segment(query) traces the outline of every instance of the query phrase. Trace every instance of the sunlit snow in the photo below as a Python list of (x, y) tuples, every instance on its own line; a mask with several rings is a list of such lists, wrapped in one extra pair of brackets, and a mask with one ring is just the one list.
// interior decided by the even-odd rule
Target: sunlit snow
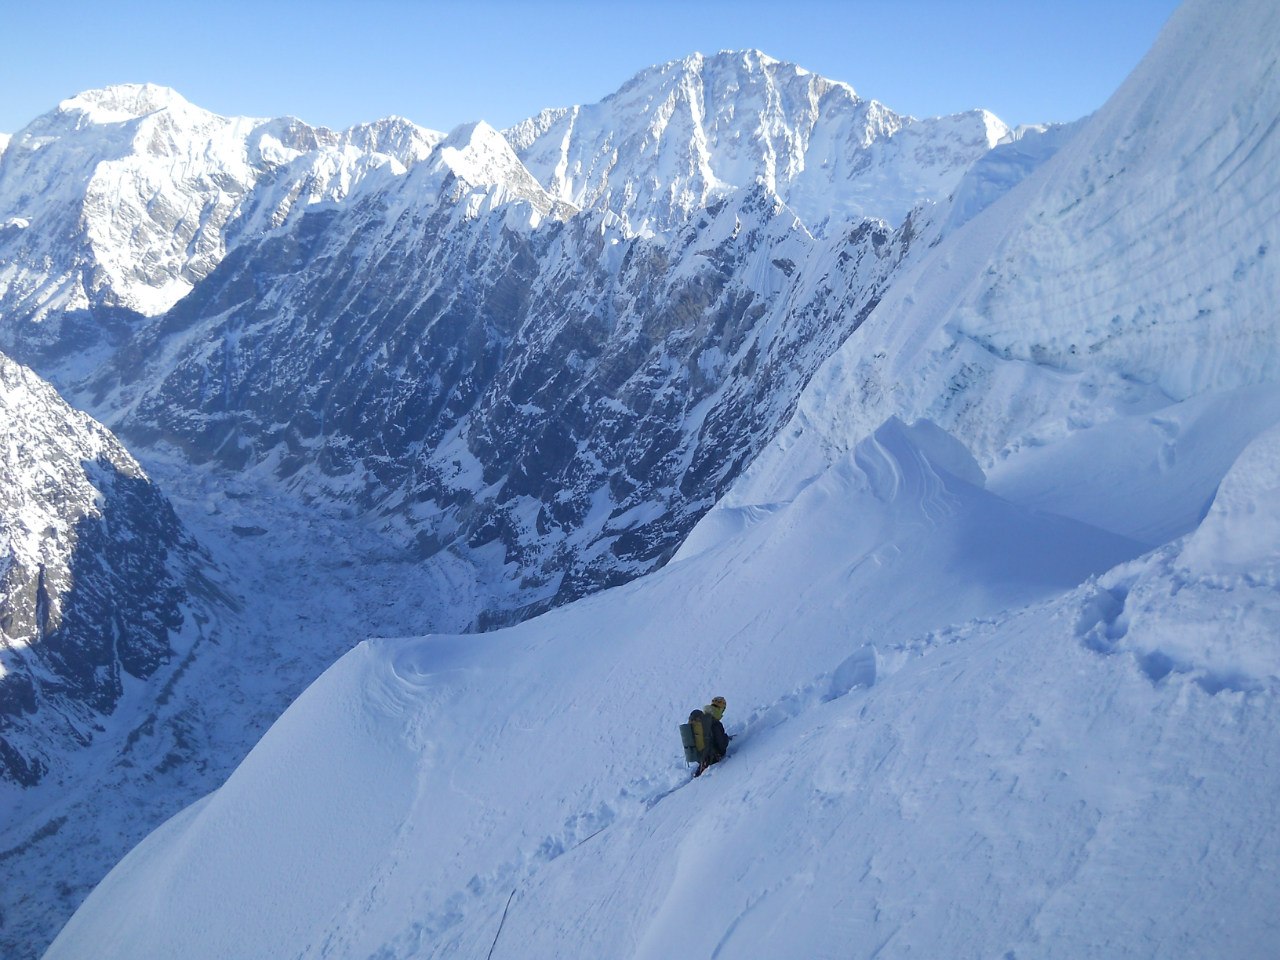
[[(51, 948), (47, 957), (269, 957), (1145, 957), (1269, 957), (1277, 941), (1280, 767), (1280, 518), (1280, 372), (1276, 344), (1280, 11), (1264, 0), (1228, 5), (1191, 0), (1117, 95), (1041, 167), (978, 170), (1010, 188), (998, 200), (978, 184), (937, 242), (810, 384), (792, 422), (660, 572), (509, 629), (482, 635), (370, 640), (341, 659), (293, 704), (222, 787), (151, 834), (100, 884)], [(727, 697), (731, 756), (697, 781), (683, 765), (676, 725), (716, 693)]]

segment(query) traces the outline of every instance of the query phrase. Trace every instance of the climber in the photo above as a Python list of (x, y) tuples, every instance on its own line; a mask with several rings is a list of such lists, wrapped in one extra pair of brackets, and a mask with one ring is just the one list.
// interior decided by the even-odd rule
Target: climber
[(721, 721), (727, 705), (725, 698), (717, 695), (705, 708), (690, 712), (688, 726), (692, 741), (692, 750), (686, 750), (686, 757), (697, 760), (698, 766), (693, 776), (700, 776), (707, 768), (723, 759), (727, 753), (730, 738), (726, 733)]

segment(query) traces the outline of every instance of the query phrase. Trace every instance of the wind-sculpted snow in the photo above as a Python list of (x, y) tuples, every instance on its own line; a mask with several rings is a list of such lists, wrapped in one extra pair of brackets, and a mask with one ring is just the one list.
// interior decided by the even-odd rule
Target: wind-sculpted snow
[[(484, 954), (511, 891), (538, 890), (538, 907), (517, 923), (521, 932), (501, 949), (527, 956), (579, 955), (612, 929), (611, 956), (647, 955), (637, 942), (663, 933), (668, 919), (650, 900), (669, 884), (645, 880), (678, 868), (684, 824), (707, 807), (707, 789), (750, 790), (744, 777), (757, 764), (784, 764), (771, 789), (792, 790), (821, 772), (806, 743), (815, 727), (787, 720), (817, 710), (822, 701), (878, 690), (908, 664), (907, 641), (943, 645), (928, 633), (1058, 591), (1135, 553), (1136, 545), (1075, 523), (1027, 513), (954, 476), (949, 466), (980, 482), (981, 473), (956, 443), (925, 425), (890, 424), (788, 504), (742, 534), (642, 581), (484, 636), (370, 642), (346, 657), (289, 710), (223, 788), (166, 826), (120, 865), (73, 919), (47, 956), (74, 956), (90, 942), (104, 955), (436, 956)], [(715, 691), (728, 694), (735, 755), (713, 776), (675, 794), (688, 775), (677, 760), (675, 724)], [(637, 886), (623, 880), (627, 901), (608, 907), (594, 857), (631, 859)], [(683, 933), (696, 939), (729, 928), (739, 891), (710, 897), (706, 924)], [(744, 955), (778, 955), (782, 941), (766, 937)], [(739, 835), (731, 822), (709, 831), (713, 845)]]
[(162, 313), (180, 299), (224, 257), (238, 230), (253, 233), (280, 226), (292, 209), (345, 196), (370, 171), (386, 166), (402, 171), (426, 154), (439, 136), (394, 118), (339, 134), (289, 119), (224, 118), (195, 107), (167, 88), (134, 84), (80, 93), (14, 135), (0, 160), (0, 344), (22, 360), (45, 363), (62, 356), (72, 377), (89, 369), (82, 358), (67, 357), (72, 340), (80, 352), (100, 342), (117, 343), (144, 317)]
[[(1280, 380), (1276, 303), (1280, 301), (1280, 134), (1280, 11), (1274, 5), (1189, 3), (1179, 10), (1152, 51), (1108, 103), (1080, 126), (1058, 153), (1010, 192), (940, 241), (894, 288), (810, 385), (785, 443), (810, 450), (811, 471), (849, 447), (886, 416), (931, 417), (967, 442), (984, 464), (1119, 415), (1152, 411), (1170, 402)], [(749, 500), (776, 499), (795, 462), (792, 448), (784, 471), (771, 480), (773, 455), (762, 458)]]
[(851, 88), (754, 51), (696, 55), (646, 70), (598, 104), (549, 110), (506, 131), (524, 163), (553, 194), (579, 207), (612, 211), (633, 231), (644, 234), (678, 228), (700, 209), (734, 191), (762, 182), (786, 203), (814, 234), (824, 234), (852, 220), (875, 217), (897, 226), (919, 202), (946, 198), (970, 165), (1011, 131), (985, 110), (921, 121), (896, 114), (877, 102), (860, 99)]

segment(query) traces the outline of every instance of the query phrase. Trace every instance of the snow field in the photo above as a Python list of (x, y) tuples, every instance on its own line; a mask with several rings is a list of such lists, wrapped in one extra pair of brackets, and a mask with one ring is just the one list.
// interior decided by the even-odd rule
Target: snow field
[[(285, 714), (223, 788), (165, 844), (173, 859), (159, 858), (144, 844), (103, 882), (48, 954), (74, 956), (82, 936), (103, 937), (90, 918), (105, 910), (121, 921), (135, 912), (107, 906), (139, 883), (163, 892), (165, 925), (139, 921), (113, 933), (115, 950), (196, 956), (449, 955), (477, 938), (514, 889), (563, 870), (594, 869), (577, 849), (614, 836), (643, 838), (695, 792), (747, 776), (751, 791), (789, 791), (778, 778), (808, 783), (829, 748), (816, 718), (903, 671), (938, 631), (1052, 594), (1139, 552), (1137, 544), (1072, 522), (1028, 513), (955, 476), (939, 460), (975, 478), (973, 461), (930, 428), (891, 422), (790, 504), (740, 534), (649, 578), (511, 629), (481, 636), (369, 642), (339, 662)], [(674, 726), (718, 690), (730, 698), (729, 731), (743, 733), (730, 762), (694, 786), (663, 796), (687, 779)], [(636, 956), (658, 956), (673, 935), (622, 892), (615, 908), (633, 916)], [(778, 807), (764, 804), (760, 812), (719, 812), (716, 829), (743, 844)], [(708, 831), (695, 828), (663, 845), (695, 881), (707, 867), (685, 867), (689, 840)], [(231, 924), (208, 920), (210, 903), (224, 904)], [(561, 918), (577, 907), (558, 903), (538, 915)], [(820, 788), (828, 794), (844, 791), (842, 773)], [(656, 856), (647, 846), (624, 851), (631, 860)], [(673, 868), (659, 862), (636, 868), (644, 875)], [(575, 873), (574, 890), (593, 888)]]

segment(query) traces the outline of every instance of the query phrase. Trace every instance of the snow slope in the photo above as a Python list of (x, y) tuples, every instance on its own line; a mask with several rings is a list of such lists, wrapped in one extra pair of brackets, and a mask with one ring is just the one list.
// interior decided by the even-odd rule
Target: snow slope
[[(224, 786), (153, 833), (97, 888), (50, 949), (49, 957), (842, 956), (1269, 957), (1277, 943), (1280, 631), (1274, 292), (1276, 13), (1268, 3), (1196, 0), (1180, 11), (1132, 80), (1049, 161), (1003, 199), (972, 193), (946, 234), (811, 385), (791, 427), (663, 571), (519, 626), (484, 636), (370, 641), (342, 659), (289, 709)], [(715, 692), (728, 696), (735, 755), (705, 778), (687, 785), (673, 727)]]
[[(1280, 471), (1274, 430), (1250, 444), (1222, 480), (1221, 492), (1195, 535), (1135, 559), (1141, 546), (1077, 523), (1027, 511), (981, 489), (981, 473), (961, 446), (931, 425), (890, 421), (803, 490), (732, 537), (712, 537), (656, 575), (488, 636), (370, 641), (345, 657), (292, 706), (224, 786), (168, 823), (125, 859), (87, 900), (46, 956), (335, 957), (504, 957), (1051, 956), (1267, 956), (1276, 934), (1277, 780), (1280, 662), (1277, 542), (1237, 536), (1259, 516), (1273, 525)], [(680, 760), (674, 725), (716, 691), (729, 697), (730, 760), (692, 784)], [(1219, 460), (1215, 433), (1203, 430), (1189, 455)]]
[[(755, 791), (776, 778), (752, 779), (758, 765), (783, 764), (774, 785), (818, 772), (823, 743), (808, 722), (783, 723), (899, 671), (925, 651), (956, 642), (974, 628), (946, 629), (1057, 592), (1138, 552), (1138, 545), (1069, 521), (1028, 513), (981, 490), (980, 472), (960, 446), (925, 423), (909, 429), (895, 420), (772, 516), (738, 537), (641, 581), (508, 630), (477, 637), (368, 642), (339, 662), (288, 711), (223, 788), (170, 823), (122, 863), (86, 902), (47, 956), (79, 956), (93, 942), (100, 956), (386, 956), (477, 955), (511, 889), (559, 881), (536, 910), (542, 926), (512, 940), (525, 956), (582, 955), (591, 944), (611, 955), (664, 956), (671, 934), (690, 935), (650, 911), (680, 869), (687, 817), (699, 815), (699, 790)], [(731, 696), (731, 731), (740, 733), (741, 760), (655, 806), (689, 776), (678, 759), (674, 725), (710, 694), (708, 683)], [(599, 913), (600, 860), (564, 855), (602, 826), (601, 847), (634, 862), (637, 886)], [(780, 844), (788, 844), (784, 818), (748, 802)], [(747, 891), (731, 887), (712, 905), (723, 931), (732, 903)], [(777, 955), (779, 941), (760, 940), (757, 956)], [(739, 838), (736, 826), (725, 821), (712, 831)]]
[(1014, 189), (950, 234), (898, 281), (869, 319), (813, 379), (791, 423), (752, 468), (754, 481), (738, 489), (745, 502), (778, 498), (793, 481), (821, 469), (891, 414), (910, 419), (926, 416), (963, 438), (984, 465), (1116, 417), (1149, 413), (1176, 401), (1280, 380), (1280, 338), (1276, 334), (1280, 281), (1280, 191), (1280, 9), (1273, 4), (1195, 2), (1178, 9), (1152, 50), (1117, 92), (1053, 157)]

